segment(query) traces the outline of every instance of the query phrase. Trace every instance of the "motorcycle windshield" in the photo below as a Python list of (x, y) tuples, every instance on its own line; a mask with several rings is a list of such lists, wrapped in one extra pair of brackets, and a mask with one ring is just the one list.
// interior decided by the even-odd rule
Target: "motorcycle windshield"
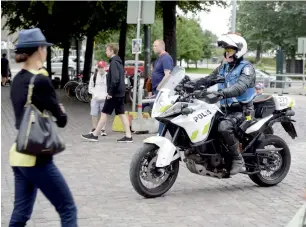
[(176, 66), (172, 71), (167, 80), (161, 87), (155, 100), (152, 111), (152, 116), (153, 118), (161, 116), (164, 113), (170, 108), (173, 106), (175, 102), (178, 97), (175, 93), (175, 89), (184, 78), (185, 76), (185, 69), (179, 66)]

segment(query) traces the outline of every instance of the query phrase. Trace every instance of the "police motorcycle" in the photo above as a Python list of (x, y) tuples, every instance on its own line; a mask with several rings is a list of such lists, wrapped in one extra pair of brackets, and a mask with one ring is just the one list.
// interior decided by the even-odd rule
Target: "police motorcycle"
[[(160, 90), (153, 105), (152, 117), (161, 122), (165, 125), (160, 135), (150, 137), (144, 140), (142, 145), (133, 157), (130, 166), (130, 180), (135, 191), (144, 197), (149, 198), (159, 197), (168, 191), (176, 180), (179, 170), (179, 161), (185, 163), (190, 172), (204, 176), (220, 178), (230, 178), (230, 172), (232, 157), (217, 130), (218, 118), (224, 114), (215, 102), (218, 97), (203, 87), (200, 91), (194, 89), (185, 73), (184, 68), (176, 66), (169, 77)], [(273, 95), (269, 97), (262, 96), (254, 100), (255, 110), (255, 118), (246, 125), (237, 128), (237, 136), (240, 142), (240, 150), (245, 162), (245, 169), (242, 173), (248, 175), (250, 179), (258, 185), (264, 187), (276, 185), (285, 178), (290, 168), (291, 162), (290, 149), (283, 139), (273, 134), (272, 125), (279, 121), (286, 132), (294, 139), (297, 135), (291, 117), (296, 114), (292, 109), (295, 103), (292, 98), (280, 95)], [(166, 132), (170, 132), (171, 138), (166, 137)]]

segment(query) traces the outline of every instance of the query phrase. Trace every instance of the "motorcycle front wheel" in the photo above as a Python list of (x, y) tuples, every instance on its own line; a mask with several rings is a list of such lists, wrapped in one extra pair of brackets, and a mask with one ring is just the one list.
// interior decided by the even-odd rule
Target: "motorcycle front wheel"
[[(175, 182), (178, 175), (179, 169), (179, 160), (175, 160), (168, 166), (164, 168), (157, 168), (156, 163), (158, 151), (158, 147), (153, 144), (144, 144), (134, 155), (131, 162), (130, 169), (130, 180), (135, 191), (142, 196), (146, 198), (153, 198), (161, 196), (165, 193), (172, 187)], [(154, 185), (154, 187), (148, 187)]]

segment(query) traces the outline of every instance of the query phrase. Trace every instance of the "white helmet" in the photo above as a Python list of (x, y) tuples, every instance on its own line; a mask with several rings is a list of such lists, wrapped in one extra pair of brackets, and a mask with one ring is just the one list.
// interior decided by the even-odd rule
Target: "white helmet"
[(227, 48), (232, 48), (237, 50), (236, 54), (235, 55), (236, 59), (238, 59), (245, 55), (247, 51), (247, 43), (245, 39), (241, 36), (236, 34), (228, 33), (230, 34), (225, 34), (220, 37), (219, 38), (217, 42), (218, 46), (218, 47)]

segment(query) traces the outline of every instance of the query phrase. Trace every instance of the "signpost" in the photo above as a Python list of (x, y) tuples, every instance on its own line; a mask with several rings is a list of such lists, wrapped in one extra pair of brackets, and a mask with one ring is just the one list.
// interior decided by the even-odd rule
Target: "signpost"
[[(138, 41), (134, 43), (136, 44), (140, 39), (140, 28), (141, 24), (153, 24), (155, 19), (155, 1), (141, 1), (143, 0), (133, 1), (129, 0), (128, 2), (127, 13), (127, 23), (130, 24), (137, 24), (136, 39), (133, 40)], [(140, 52), (135, 52), (135, 61), (134, 78), (133, 97), (132, 112), (135, 112), (136, 100), (137, 86), (137, 79), (139, 55)], [(141, 113), (142, 109), (142, 105), (141, 100), (138, 100), (138, 118), (142, 118), (142, 114)], [(142, 91), (142, 87), (139, 87), (139, 93), (141, 89)]]
[[(127, 24), (137, 24), (136, 37), (132, 42), (132, 53), (135, 54), (134, 82), (132, 108), (132, 112), (135, 112), (136, 102), (137, 86), (137, 82), (139, 54), (141, 53), (141, 49), (142, 41), (140, 38), (140, 30), (141, 24), (153, 24), (155, 19), (155, 0), (150, 1), (146, 0), (128, 0), (127, 15)], [(131, 125), (137, 125), (138, 131), (142, 131), (143, 128), (149, 126), (144, 122), (142, 122), (142, 90), (143, 86), (139, 82), (138, 94), (138, 98), (137, 111), (138, 109), (137, 119), (138, 121)]]
[(236, 0), (232, 0), (232, 11), (231, 26), (231, 32), (236, 32), (236, 13), (237, 7)]

